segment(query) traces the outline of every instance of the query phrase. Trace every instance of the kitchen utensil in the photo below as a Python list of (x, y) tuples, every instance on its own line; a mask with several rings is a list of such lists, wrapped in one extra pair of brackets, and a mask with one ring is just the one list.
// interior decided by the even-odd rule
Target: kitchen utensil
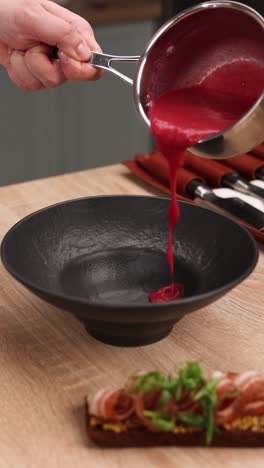
[[(197, 173), (205, 178), (208, 184), (212, 187), (228, 187), (239, 192), (252, 196), (256, 196), (264, 200), (264, 190), (252, 184), (242, 177), (232, 168), (222, 163), (215, 161), (209, 161), (205, 159), (201, 159), (190, 153), (185, 153), (184, 163), (185, 167)], [(239, 158), (242, 162), (243, 166), (245, 166), (244, 159), (244, 155)], [(236, 169), (239, 169), (239, 164), (236, 164)]]
[(251, 183), (253, 185), (263, 189), (264, 191), (264, 181), (258, 180), (260, 179), (254, 179), (256, 180), (252, 180)]
[(233, 168), (238, 170), (243, 176), (249, 179), (253, 179), (258, 178), (256, 179), (264, 180), (264, 161), (250, 154), (245, 155), (241, 155), (233, 158), (230, 158), (225, 161), (227, 165)]
[[(216, 208), (227, 215), (230, 214), (252, 226), (258, 229), (264, 228), (264, 212), (251, 205), (245, 201), (237, 197), (234, 190), (234, 197), (224, 198), (217, 195), (217, 190), (212, 191), (206, 183), (201, 173), (199, 174), (184, 168), (180, 168), (177, 173), (177, 193), (183, 196), (186, 196), (193, 199), (200, 198), (213, 208)], [(160, 153), (153, 153), (149, 158), (139, 155), (136, 158), (137, 163), (150, 172), (150, 173), (166, 183), (168, 183), (168, 169), (166, 161), (164, 157), (160, 158)]]
[[(134, 159), (123, 161), (123, 165), (131, 172), (131, 175), (135, 181), (139, 180), (140, 184), (144, 184), (148, 190), (157, 195), (157, 193), (162, 193), (168, 195), (171, 193), (169, 188), (167, 184), (163, 182), (160, 178), (153, 175), (151, 171), (146, 170)], [(234, 219), (240, 224), (248, 230), (251, 234), (260, 244), (264, 244), (264, 231), (259, 231), (259, 230), (236, 218), (232, 217)], [(259, 204), (263, 202), (259, 199), (247, 196), (243, 194), (239, 194), (239, 197), (244, 199), (247, 198), (248, 203), (252, 204), (260, 209)], [(196, 202), (195, 202), (186, 196), (179, 195), (177, 191), (177, 200), (187, 201), (191, 203), (201, 204)], [(220, 196), (220, 191), (223, 198), (228, 198), (222, 191), (232, 191), (232, 189), (216, 189)], [(261, 180), (256, 182), (263, 184), (264, 189), (264, 184)]]
[(178, 186), (181, 187), (180, 181), (182, 177), (189, 182), (183, 187), (184, 191), (179, 191), (179, 193), (191, 196), (194, 200), (198, 198), (206, 202), (206, 206), (212, 205), (217, 208), (222, 212), (228, 213), (242, 220), (248, 224), (260, 230), (264, 229), (264, 213), (250, 205), (234, 195), (234, 198), (221, 198), (207, 185), (200, 180), (198, 175), (183, 168), (179, 170), (178, 179)]
[[(214, 70), (224, 65), (232, 64), (239, 59), (247, 61), (251, 60), (261, 68), (261, 73), (256, 74), (255, 85), (257, 90), (255, 102), (238, 122), (222, 131), (198, 142), (190, 151), (202, 157), (218, 159), (235, 156), (249, 151), (263, 141), (264, 111), (264, 20), (262, 16), (250, 7), (234, 1), (208, 1), (184, 11), (168, 21), (157, 31), (147, 45), (141, 56), (118, 56), (92, 52), (90, 63), (95, 67), (109, 71), (133, 86), (135, 107), (140, 117), (149, 125), (148, 111), (150, 104), (162, 94), (171, 88), (196, 86), (203, 82), (207, 82)], [(138, 62), (134, 81), (111, 66), (117, 62)], [(235, 88), (240, 90), (240, 94), (246, 92), (247, 72), (244, 76), (238, 76), (238, 83)], [(229, 92), (229, 86), (228, 76), (220, 82), (224, 82), (224, 92)], [(248, 44), (243, 48), (240, 44)]]
[(227, 217), (190, 203), (181, 202), (181, 217), (174, 236), (175, 264), (175, 280), (184, 283), (185, 296), (177, 301), (164, 304), (152, 304), (147, 301), (149, 293), (171, 282), (166, 260), (167, 228), (167, 214), (169, 200), (163, 198), (128, 196), (112, 196), (79, 199), (65, 202), (45, 208), (23, 219), (8, 232), (1, 245), (1, 256), (4, 265), (11, 275), (37, 295), (50, 303), (74, 314), (85, 326), (88, 332), (98, 339), (107, 343), (124, 346), (136, 346), (155, 342), (168, 335), (175, 323), (187, 313), (205, 307), (225, 294), (246, 278), (255, 267), (258, 256), (258, 249), (252, 236), (242, 227)]

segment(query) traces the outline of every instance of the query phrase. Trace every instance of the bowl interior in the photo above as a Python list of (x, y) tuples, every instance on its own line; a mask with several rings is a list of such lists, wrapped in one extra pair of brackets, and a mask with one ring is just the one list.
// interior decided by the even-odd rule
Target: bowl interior
[[(56, 297), (69, 299), (75, 302), (108, 306), (151, 306), (148, 301), (149, 293), (171, 282), (166, 262), (167, 218), (168, 200), (159, 198), (145, 197), (115, 196), (117, 197), (98, 197), (75, 200), (56, 205), (40, 211), (24, 219), (11, 229), (3, 241), (1, 250), (3, 262), (10, 273), (27, 286), (44, 294)], [(176, 303), (180, 304), (207, 295), (217, 294), (222, 289), (229, 289), (244, 279), (255, 266), (257, 258), (257, 249), (254, 241), (247, 231), (229, 219), (212, 211), (181, 201), (181, 218), (174, 235), (175, 264), (175, 280), (184, 284), (185, 290), (184, 298)]]

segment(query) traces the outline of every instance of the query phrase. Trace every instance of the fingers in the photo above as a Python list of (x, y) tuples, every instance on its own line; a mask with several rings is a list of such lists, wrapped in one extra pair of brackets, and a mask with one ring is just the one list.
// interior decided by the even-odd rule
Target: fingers
[[(22, 31), (23, 44), (14, 48), (20, 47), (24, 50), (15, 50), (8, 56), (8, 49), (0, 44), (0, 63), (5, 65), (12, 80), (21, 88), (25, 90), (36, 90), (46, 87), (51, 88), (59, 85), (68, 80), (97, 80), (103, 73), (88, 63), (91, 56), (91, 51), (102, 51), (96, 40), (92, 28), (88, 22), (79, 16), (49, 0), (39, 0), (39, 2), (28, 2), (28, 8), (21, 14), (17, 15), (15, 24), (17, 29)], [(50, 47), (55, 46), (59, 49), (60, 61), (51, 61), (49, 57)], [(14, 34), (15, 37), (21, 36)]]
[(60, 61), (51, 61), (49, 57), (51, 50), (49, 46), (42, 45), (38, 45), (26, 51), (12, 51), (8, 56), (8, 60), (5, 64), (9, 75), (12, 80), (17, 86), (26, 91), (35, 91), (44, 88), (53, 88), (62, 84), (67, 80), (84, 80), (94, 81), (100, 78), (102, 72), (87, 63), (77, 61), (59, 52)]
[(65, 76), (66, 76), (68, 80), (72, 80), (77, 81), (77, 80), (90, 81), (94, 81), (98, 80), (101, 76), (102, 72), (94, 67), (88, 63), (77, 61), (71, 58), (65, 54), (59, 51), (59, 56), (61, 64), (61, 67)]
[(25, 62), (28, 69), (36, 79), (37, 79), (47, 88), (53, 88), (58, 86), (64, 83), (67, 79), (65, 75), (59, 62), (54, 61), (52, 62), (49, 58), (50, 48), (44, 45), (40, 45), (28, 50), (25, 55)]
[[(54, 3), (54, 2), (49, 1), (45, 3), (45, 9), (50, 13), (63, 19), (72, 25), (85, 39), (91, 50), (94, 51), (101, 52), (101, 49), (94, 36), (93, 30), (90, 25), (85, 19)], [(60, 50), (59, 56), (61, 63), (62, 69), (68, 80), (85, 80), (94, 81), (100, 78), (103, 72), (99, 70), (87, 63), (83, 63), (74, 59), (73, 55), (68, 53), (62, 44), (59, 48)]]
[(40, 89), (44, 87), (42, 83), (34, 76), (28, 68), (25, 61), (25, 53), (22, 51), (14, 51), (10, 54), (9, 59), (7, 66), (6, 64), (8, 73), (13, 82), (20, 88), (26, 91), (35, 91)]
[(91, 26), (85, 19), (80, 16), (57, 4), (52, 1), (45, 1), (44, 7), (48, 12), (60, 18), (73, 25), (86, 41), (89, 46), (90, 46), (91, 50), (100, 52), (101, 49), (94, 36), (94, 32)]
[(38, 45), (26, 52), (18, 51), (13, 51), (9, 57), (9, 62), (7, 65), (8, 74), (17, 86), (26, 91), (35, 91), (44, 88), (53, 88), (58, 86), (65, 82), (67, 78), (64, 73), (59, 62), (51, 62), (49, 58), (50, 47), (41, 45)]
[(48, 1), (43, 1), (41, 10), (37, 14), (33, 11), (24, 17), (23, 22), (23, 28), (31, 32), (31, 36), (37, 39), (38, 42), (47, 44), (51, 46), (56, 46), (63, 52), (76, 60), (88, 61), (91, 55), (91, 48), (99, 47), (95, 39), (89, 23), (70, 12), (66, 13), (63, 8)]

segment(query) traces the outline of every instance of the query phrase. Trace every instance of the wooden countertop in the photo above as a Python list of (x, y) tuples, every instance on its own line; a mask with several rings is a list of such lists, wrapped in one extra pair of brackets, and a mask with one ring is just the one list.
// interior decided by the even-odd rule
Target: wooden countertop
[[(252, 368), (264, 371), (263, 346), (264, 327), (263, 308), (264, 254), (261, 253), (259, 263), (254, 273), (241, 285), (215, 304), (186, 317), (177, 324), (170, 336), (157, 344), (135, 349), (116, 348), (99, 343), (87, 335), (81, 324), (69, 314), (65, 314), (34, 296), (11, 278), (0, 264), (0, 373), (1, 377), (0, 396), (1, 403), (0, 420), (0, 467), (7, 468), (85, 468), (180, 467), (263, 467), (264, 449), (199, 449), (169, 448), (117, 450), (101, 450), (91, 445), (86, 438), (83, 413), (83, 399), (86, 394), (108, 384), (122, 384), (124, 377), (136, 368), (150, 369), (156, 367), (169, 371), (179, 361), (194, 359), (201, 361), (206, 369), (223, 369), (242, 370)], [(138, 185), (125, 168), (120, 165), (0, 188), (0, 239), (12, 225), (24, 216), (44, 206), (71, 198), (101, 194), (149, 194), (144, 185)]]

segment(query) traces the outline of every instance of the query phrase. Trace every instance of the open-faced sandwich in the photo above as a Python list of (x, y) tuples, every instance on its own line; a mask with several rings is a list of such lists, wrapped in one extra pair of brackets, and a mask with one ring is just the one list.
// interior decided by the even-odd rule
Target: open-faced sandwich
[(238, 446), (243, 447), (264, 446), (264, 376), (254, 371), (248, 371), (241, 373), (229, 373), (215, 372), (211, 378), (206, 378), (199, 364), (195, 362), (188, 362), (185, 366), (177, 370), (176, 375), (165, 375), (159, 371), (139, 373), (130, 377), (122, 389), (114, 389), (108, 388), (100, 390), (90, 401), (86, 400), (86, 411), (88, 435), (96, 444), (105, 447), (133, 447), (170, 445), (201, 446), (209, 445), (218, 446)]

